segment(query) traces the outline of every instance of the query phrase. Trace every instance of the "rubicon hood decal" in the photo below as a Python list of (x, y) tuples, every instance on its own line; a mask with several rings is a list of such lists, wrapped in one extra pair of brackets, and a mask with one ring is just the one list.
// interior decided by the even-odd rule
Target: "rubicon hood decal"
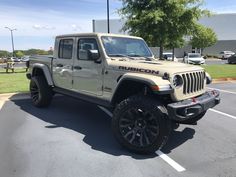
[(119, 69), (122, 70), (130, 71), (139, 72), (145, 73), (154, 74), (158, 75), (159, 73), (159, 71), (147, 69), (138, 68), (132, 67), (119, 66)]

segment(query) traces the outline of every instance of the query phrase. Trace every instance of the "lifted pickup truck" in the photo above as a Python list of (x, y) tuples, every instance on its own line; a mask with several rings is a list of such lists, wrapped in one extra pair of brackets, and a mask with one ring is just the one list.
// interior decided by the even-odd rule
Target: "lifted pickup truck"
[(209, 75), (200, 67), (180, 63), (156, 60), (143, 39), (138, 37), (119, 35), (90, 33), (86, 34), (77, 34), (56, 36), (53, 56), (34, 56), (30, 58), (30, 69), (26, 76), (30, 81), (30, 91), (33, 104), (38, 107), (45, 107), (49, 105), (55, 92), (77, 98), (99, 105), (106, 107), (113, 111), (112, 128), (114, 135), (120, 144), (132, 151), (139, 153), (148, 153), (153, 152), (159, 149), (165, 144), (174, 125), (179, 124), (196, 124), (197, 121), (202, 118), (208, 109), (213, 107), (220, 102), (219, 92), (214, 90), (210, 91), (206, 91), (206, 86), (211, 80)]

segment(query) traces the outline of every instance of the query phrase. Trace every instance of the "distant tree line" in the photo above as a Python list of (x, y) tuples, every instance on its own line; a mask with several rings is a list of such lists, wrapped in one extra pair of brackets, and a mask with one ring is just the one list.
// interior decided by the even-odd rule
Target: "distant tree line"
[[(45, 51), (47, 50), (35, 49), (30, 49), (28, 50), (15, 50), (14, 53), (14, 57), (18, 57), (19, 58), (24, 56), (39, 55), (52, 55), (53, 53), (53, 51), (51, 50)], [(7, 57), (12, 57), (12, 52), (4, 51), (6, 50), (0, 50), (0, 58)]]

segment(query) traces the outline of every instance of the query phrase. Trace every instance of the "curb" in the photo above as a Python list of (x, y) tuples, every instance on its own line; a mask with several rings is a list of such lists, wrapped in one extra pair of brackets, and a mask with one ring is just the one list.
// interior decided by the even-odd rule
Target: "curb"
[(213, 79), (212, 83), (226, 83), (229, 82), (227, 83), (232, 82), (236, 82), (236, 78), (219, 78), (217, 79)]
[(0, 100), (7, 100), (11, 99), (12, 100), (25, 99), (30, 98), (30, 97), (29, 93), (23, 93), (18, 92), (14, 93), (8, 93), (0, 94)]

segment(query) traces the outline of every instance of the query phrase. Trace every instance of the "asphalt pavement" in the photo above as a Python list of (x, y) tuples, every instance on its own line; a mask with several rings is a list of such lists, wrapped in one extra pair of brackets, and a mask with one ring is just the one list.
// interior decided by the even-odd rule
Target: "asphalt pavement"
[(28, 95), (18, 95), (12, 96), (8, 99), (8, 95), (0, 95), (0, 172), (0, 177), (92, 177), (96, 176), (103, 177), (181, 177), (236, 177), (236, 112), (235, 108), (236, 102), (236, 82), (231, 83), (211, 84), (208, 89), (216, 88), (220, 90), (222, 99), (221, 104), (208, 111), (202, 120), (195, 126), (181, 125), (178, 129), (174, 130), (166, 146), (159, 151), (151, 155), (139, 155), (128, 152), (119, 145), (115, 140), (111, 131), (111, 113), (92, 104), (62, 96), (56, 96), (49, 108), (43, 109), (36, 108), (32, 105)]

